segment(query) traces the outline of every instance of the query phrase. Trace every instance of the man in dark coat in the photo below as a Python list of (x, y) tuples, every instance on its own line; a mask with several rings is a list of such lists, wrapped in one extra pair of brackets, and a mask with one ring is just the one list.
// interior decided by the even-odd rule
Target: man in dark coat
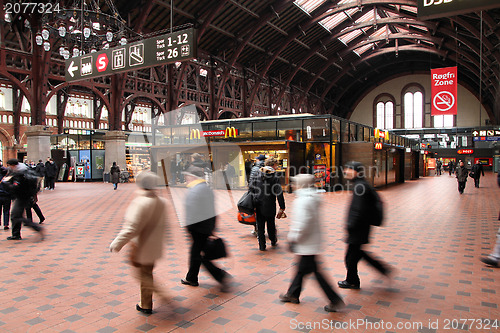
[(48, 158), (46, 163), (45, 164), (45, 179), (47, 183), (47, 186), (49, 190), (54, 190), (55, 186), (55, 181), (57, 174), (58, 168), (56, 164), (54, 162), (52, 158)]
[(30, 227), (34, 230), (38, 232), (43, 240), (44, 236), (44, 229), (39, 225), (34, 223), (29, 219), (23, 217), (23, 213), (29, 206), (30, 208), (33, 198), (28, 190), (25, 176), (28, 168), (25, 164), (17, 162), (17, 159), (12, 159), (6, 162), (9, 169), (8, 174), (4, 177), (2, 181), (4, 185), (15, 199), (14, 203), (11, 210), (12, 232), (12, 236), (6, 238), (9, 240), (21, 240), (21, 228), (23, 224)]
[(3, 218), (4, 230), (8, 230), (9, 228), (10, 213), (11, 203), (12, 198), (10, 194), (1, 181), (2, 178), (8, 173), (8, 169), (4, 167), (2, 162), (0, 159), (0, 214), (4, 213), (3, 214)]
[(221, 291), (228, 291), (229, 286), (228, 284), (229, 274), (223, 270), (214, 265), (211, 261), (204, 258), (201, 253), (205, 251), (207, 244), (208, 237), (212, 235), (216, 224), (216, 218), (213, 192), (207, 184), (204, 178), (204, 169), (191, 165), (183, 174), (186, 180), (188, 191), (185, 201), (185, 220), (184, 224), (191, 236), (193, 241), (190, 252), (189, 269), (185, 279), (181, 279), (181, 283), (186, 285), (195, 286), (199, 286), (198, 277), (201, 264), (203, 264), (207, 270), (221, 285)]
[[(481, 261), (486, 264), (493, 267), (500, 267), (500, 227), (497, 232), (497, 238), (494, 250), (493, 251), (488, 257), (484, 257), (480, 258)], [(497, 184), (500, 188), (500, 172), (498, 172), (497, 177)], [(500, 214), (499, 212), (499, 218), (498, 218), (500, 221)]]
[(389, 275), (390, 271), (388, 267), (372, 257), (366, 252), (362, 250), (363, 244), (369, 243), (369, 238), (373, 215), (372, 213), (376, 203), (376, 198), (374, 194), (374, 190), (365, 179), (365, 168), (361, 163), (352, 161), (346, 165), (345, 176), (353, 185), (353, 196), (348, 215), (346, 227), (347, 235), (346, 243), (348, 244), (347, 250), (345, 256), (345, 263), (347, 271), (346, 280), (337, 282), (340, 288), (355, 289), (360, 289), (360, 281), (357, 268), (359, 260), (364, 259), (383, 275)]
[(448, 163), (448, 169), (450, 177), (451, 175), (452, 174), (454, 170), (453, 171), (454, 167), (454, 163), (450, 160)]
[(478, 188), (479, 188), (479, 184), (481, 175), (484, 176), (484, 172), (483, 167), (479, 160), (477, 160), (475, 165), (472, 167), (471, 172), (473, 175), (472, 179), (473, 178), (475, 183), (475, 187)]
[(259, 249), (261, 251), (266, 251), (265, 228), (267, 223), (267, 233), (273, 247), (277, 245), (277, 239), (275, 222), (276, 210), (276, 198), (278, 201), (281, 211), (285, 211), (285, 203), (282, 189), (275, 171), (278, 163), (274, 158), (270, 158), (265, 161), (265, 166), (260, 169), (260, 174), (252, 178), (251, 177), (250, 190), (254, 199), (256, 210), (256, 224), (258, 237)]
[[(256, 161), (254, 165), (250, 167), (250, 168), (248, 179), (248, 183), (250, 189), (250, 184), (258, 181), (257, 178), (261, 176), (260, 169), (265, 166), (265, 155), (261, 154), (256, 159)], [(254, 225), (254, 230), (252, 230), (251, 234), (257, 237), (258, 236), (257, 229), (257, 224)]]
[(458, 183), (458, 190), (460, 194), (463, 194), (466, 184), (469, 173), (465, 166), (463, 161), (460, 161), (458, 166), (456, 170), (456, 176)]

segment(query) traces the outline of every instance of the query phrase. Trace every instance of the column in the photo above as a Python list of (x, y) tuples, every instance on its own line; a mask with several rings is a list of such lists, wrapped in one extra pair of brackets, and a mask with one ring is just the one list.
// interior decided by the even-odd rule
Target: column
[(126, 163), (126, 148), (125, 150), (126, 134), (122, 131), (108, 131), (105, 135), (105, 165), (104, 172), (109, 173), (111, 167), (113, 162), (116, 162), (122, 172), (127, 170)]
[(50, 137), (52, 133), (47, 126), (41, 125), (37, 125), (33, 126), (29, 126), (26, 130), (25, 133), (27, 137), (27, 157), (28, 161), (32, 160), (37, 164), (39, 160), (46, 161), (47, 157), (51, 157)]

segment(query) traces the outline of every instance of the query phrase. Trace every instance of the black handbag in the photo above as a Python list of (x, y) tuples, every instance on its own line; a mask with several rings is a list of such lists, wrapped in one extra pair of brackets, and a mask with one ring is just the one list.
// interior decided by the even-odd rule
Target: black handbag
[(208, 260), (213, 260), (222, 258), (227, 257), (226, 247), (222, 238), (216, 237), (209, 237), (207, 240), (206, 246), (204, 252), (204, 258)]
[(254, 206), (252, 193), (248, 190), (240, 199), (237, 204), (238, 210), (241, 212), (251, 215), (254, 213), (255, 208)]

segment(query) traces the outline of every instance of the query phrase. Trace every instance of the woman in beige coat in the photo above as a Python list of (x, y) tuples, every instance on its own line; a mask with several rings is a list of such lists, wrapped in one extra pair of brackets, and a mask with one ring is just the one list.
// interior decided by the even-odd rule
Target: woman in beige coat
[(162, 254), (164, 237), (166, 225), (166, 205), (164, 200), (158, 196), (155, 190), (158, 183), (158, 176), (151, 172), (147, 171), (138, 175), (136, 182), (139, 188), (136, 198), (131, 202), (125, 214), (125, 221), (122, 229), (110, 245), (110, 251), (115, 252), (119, 252), (126, 243), (131, 242), (131, 252), (130, 259), (131, 263), (136, 269), (137, 278), (140, 282), (141, 296), (141, 302), (135, 306), (137, 310), (148, 314), (152, 314), (152, 295), (155, 291), (160, 297), (164, 297), (162, 292), (155, 286), (153, 278), (153, 272), (155, 261), (161, 258)]

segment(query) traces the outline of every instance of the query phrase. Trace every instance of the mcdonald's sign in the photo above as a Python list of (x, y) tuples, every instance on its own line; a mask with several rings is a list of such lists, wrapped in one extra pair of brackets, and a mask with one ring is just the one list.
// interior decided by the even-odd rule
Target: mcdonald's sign
[(383, 144), (379, 142), (375, 143), (375, 149), (378, 150), (382, 150), (383, 146)]
[(201, 134), (199, 129), (191, 129), (190, 136), (190, 140), (197, 139), (201, 139)]
[(234, 137), (235, 139), (238, 134), (238, 130), (236, 128), (232, 127), (227, 127), (225, 130), (225, 138), (229, 138)]

